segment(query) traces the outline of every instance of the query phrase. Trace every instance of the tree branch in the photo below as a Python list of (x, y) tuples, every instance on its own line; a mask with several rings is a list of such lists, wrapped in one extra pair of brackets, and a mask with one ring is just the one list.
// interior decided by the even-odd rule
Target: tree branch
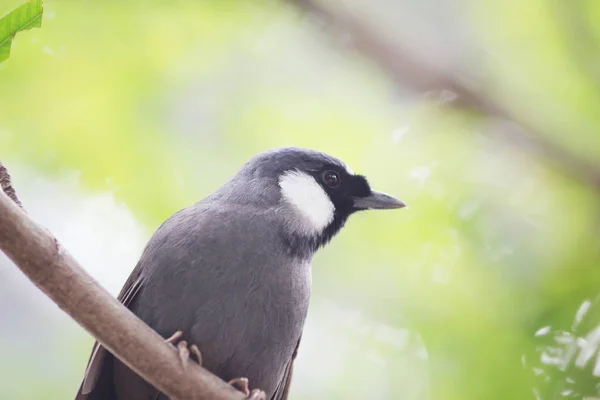
[(365, 56), (377, 63), (391, 78), (397, 85), (410, 88), (418, 92), (451, 92), (457, 96), (451, 103), (454, 107), (461, 107), (475, 112), (489, 119), (490, 124), (495, 128), (502, 127), (502, 129), (492, 129), (492, 133), (499, 134), (514, 141), (531, 153), (541, 157), (569, 173), (576, 179), (600, 191), (600, 166), (573, 153), (542, 135), (526, 122), (513, 115), (503, 106), (481, 92), (473, 88), (465, 81), (440, 69), (425, 63), (377, 33), (362, 20), (346, 12), (340, 7), (336, 8), (328, 6), (318, 0), (286, 0), (323, 21), (328, 26), (343, 34), (345, 39), (349, 38), (356, 49)]
[(31, 281), (120, 360), (153, 385), (173, 399), (198, 399), (241, 400), (245, 397), (238, 391), (192, 361), (184, 367), (175, 349), (106, 291), (90, 276), (47, 230), (32, 220), (21, 208), (5, 168), (0, 161), (0, 181), (4, 190), (0, 190), (0, 248)]

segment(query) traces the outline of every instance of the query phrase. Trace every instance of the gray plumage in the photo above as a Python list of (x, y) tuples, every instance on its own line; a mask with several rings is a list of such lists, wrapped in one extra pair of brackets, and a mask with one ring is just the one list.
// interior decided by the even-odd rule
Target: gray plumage
[[(265, 390), (269, 399), (280, 400), (287, 398), (293, 362), (300, 341), (309, 303), (311, 274), (310, 262), (314, 252), (338, 231), (352, 212), (362, 209), (353, 206), (359, 197), (363, 202), (378, 195), (382, 206), (364, 208), (397, 208), (404, 205), (393, 198), (372, 191), (363, 177), (353, 175), (340, 160), (316, 151), (296, 148), (283, 148), (262, 153), (247, 162), (232, 179), (207, 198), (176, 213), (163, 223), (151, 238), (119, 297), (128, 308), (166, 339), (178, 330), (183, 331), (183, 339), (199, 347), (203, 358), (203, 366), (225, 380), (247, 376), (251, 386)], [(75, 400), (149, 400), (166, 398), (117, 360), (101, 346), (95, 345), (84, 380)], [(308, 233), (306, 217), (282, 196), (281, 178), (288, 171), (297, 171), (313, 177), (328, 195), (335, 207), (335, 214), (322, 230)], [(342, 193), (342, 187), (332, 189), (322, 182), (323, 171), (335, 171), (347, 185), (347, 193)]]

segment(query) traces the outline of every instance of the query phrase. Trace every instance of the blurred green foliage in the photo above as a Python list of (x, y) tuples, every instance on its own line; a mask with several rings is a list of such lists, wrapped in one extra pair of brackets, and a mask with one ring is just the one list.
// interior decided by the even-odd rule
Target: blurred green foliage
[[(588, 187), (559, 168), (560, 160), (537, 159), (501, 135), (489, 136), (476, 116), (442, 110), (430, 102), (398, 101), (397, 89), (372, 63), (333, 50), (325, 35), (290, 6), (279, 2), (115, 1), (97, 2), (48, 0), (42, 29), (24, 32), (15, 43), (10, 61), (0, 65), (0, 147), (4, 163), (23, 162), (54, 178), (71, 169), (79, 171), (82, 186), (91, 191), (110, 191), (147, 225), (149, 232), (170, 214), (211, 192), (255, 152), (285, 144), (311, 147), (339, 156), (360, 173), (367, 175), (374, 187), (399, 196), (411, 206), (405, 212), (359, 215), (314, 261), (314, 298), (317, 305), (326, 299), (363, 312), (385, 326), (406, 328), (422, 339), (426, 347), (430, 398), (449, 400), (480, 399), (531, 399), (536, 390), (540, 399), (599, 395), (591, 370), (574, 384), (567, 379), (580, 370), (569, 359), (563, 367), (540, 362), (543, 353), (562, 351), (560, 344), (544, 342), (534, 335), (543, 325), (581, 339), (600, 322), (592, 318), (589, 328), (572, 328), (575, 315), (583, 301), (597, 297), (600, 286), (600, 268), (598, 187)], [(458, 10), (468, 23), (476, 60), (468, 64), (490, 95), (544, 135), (586, 159), (600, 161), (600, 85), (583, 65), (597, 61), (600, 5), (592, 1), (571, 2), (588, 26), (590, 48), (573, 54), (571, 25), (565, 22), (564, 5), (544, 0), (464, 1)], [(371, 367), (357, 355), (339, 371), (322, 398), (357, 398)], [(373, 336), (361, 340), (362, 350), (379, 354), (385, 363), (389, 398), (396, 398), (394, 388), (412, 369), (403, 363), (404, 353)], [(79, 382), (48, 382), (36, 375), (19, 393), (22, 399), (70, 397)], [(88, 347), (73, 354), (84, 363)], [(13, 368), (0, 361), (0, 373)]]

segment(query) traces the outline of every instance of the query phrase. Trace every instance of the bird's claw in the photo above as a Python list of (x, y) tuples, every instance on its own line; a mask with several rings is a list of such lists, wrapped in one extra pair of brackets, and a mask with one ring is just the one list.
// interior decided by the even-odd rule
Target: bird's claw
[(182, 337), (183, 333), (181, 330), (178, 330), (171, 336), (169, 338), (165, 339), (165, 343), (166, 342), (173, 345), (177, 342), (178, 339)]
[(202, 356), (200, 351), (197, 345), (193, 344), (189, 347), (189, 349), (192, 355), (196, 356), (198, 364), (202, 365)]
[(266, 400), (266, 393), (258, 389), (249, 390), (249, 382), (247, 378), (241, 377), (243, 378), (236, 378), (229, 381), (228, 384), (229, 384), (246, 395), (246, 400)]
[(249, 386), (249, 382), (247, 378), (242, 377), (240, 378), (236, 378), (229, 381), (228, 384), (234, 387), (234, 388), (248, 396), (250, 395)]
[[(202, 365), (202, 357), (198, 347), (194, 344), (188, 347), (188, 342), (184, 340), (178, 341), (183, 335), (182, 331), (178, 330), (170, 337), (164, 340), (168, 343), (175, 347), (178, 351), (183, 367), (186, 368), (189, 362), (190, 354), (194, 355), (197, 359), (199, 364)], [(257, 389), (249, 390), (249, 382), (247, 378), (242, 377), (230, 380), (228, 383), (246, 396), (246, 400), (267, 400), (265, 391)]]
[[(202, 365), (202, 357), (198, 347), (194, 344), (188, 347), (187, 341), (184, 340), (178, 341), (183, 335), (182, 331), (178, 330), (170, 337), (164, 340), (168, 343), (174, 346), (178, 351), (179, 356), (183, 366), (185, 368), (187, 367), (189, 360), (191, 354), (196, 357), (198, 364)], [(177, 344), (175, 347), (175, 342)]]
[(267, 400), (266, 398), (266, 394), (265, 392), (258, 389), (253, 389), (250, 394), (246, 397), (246, 400)]

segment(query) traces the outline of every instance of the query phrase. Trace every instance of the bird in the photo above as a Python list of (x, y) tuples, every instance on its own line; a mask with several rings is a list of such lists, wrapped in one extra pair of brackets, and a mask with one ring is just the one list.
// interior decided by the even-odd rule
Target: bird
[[(297, 147), (281, 147), (264, 151), (249, 159), (234, 176), (214, 192), (198, 202), (173, 214), (152, 235), (117, 299), (138, 317), (168, 341), (175, 337), (193, 345), (196, 362), (201, 354), (202, 366), (221, 378), (248, 394), (246, 382), (263, 391), (267, 400), (284, 400), (288, 398), (293, 368), (308, 311), (311, 283), (311, 262), (313, 255), (339, 232), (352, 214), (360, 211), (404, 208), (406, 204), (395, 197), (372, 189), (364, 176), (355, 173), (340, 159), (316, 150)], [(75, 400), (164, 400), (169, 399), (122, 363), (96, 341)]]

